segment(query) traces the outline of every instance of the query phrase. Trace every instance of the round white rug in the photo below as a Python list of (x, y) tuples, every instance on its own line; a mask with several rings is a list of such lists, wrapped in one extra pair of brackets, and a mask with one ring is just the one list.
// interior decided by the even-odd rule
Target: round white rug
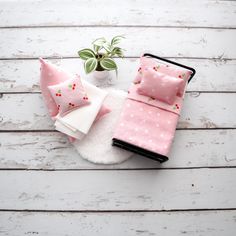
[(118, 90), (107, 90), (108, 94), (104, 102), (107, 107), (111, 109), (111, 112), (107, 114), (96, 122), (91, 128), (88, 134), (81, 140), (76, 141), (73, 143), (75, 147), (81, 156), (83, 158), (91, 162), (99, 164), (113, 164), (120, 163), (126, 160), (133, 155), (133, 153), (111, 145), (112, 141), (113, 132), (119, 118), (122, 108), (124, 102), (127, 95), (124, 91)]

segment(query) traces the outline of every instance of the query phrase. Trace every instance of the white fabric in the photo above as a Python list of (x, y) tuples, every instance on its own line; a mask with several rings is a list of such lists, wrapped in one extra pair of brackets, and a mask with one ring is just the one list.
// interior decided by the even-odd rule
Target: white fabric
[(59, 131), (67, 134), (77, 139), (81, 139), (86, 134), (87, 134), (95, 119), (100, 109), (107, 94), (107, 92), (83, 80), (82, 82), (89, 98), (90, 102), (90, 104), (79, 108), (62, 117), (59, 115), (56, 117), (55, 128)]
[(125, 92), (118, 90), (110, 90), (104, 102), (105, 105), (111, 109), (111, 112), (106, 114), (93, 125), (90, 130), (88, 134), (81, 140), (76, 140), (73, 144), (81, 156), (85, 159), (94, 163), (105, 164), (113, 164), (122, 162), (128, 159), (133, 153), (111, 145), (113, 132), (119, 116), (122, 109), (123, 104), (127, 95)]
[(64, 124), (59, 121), (56, 121), (55, 124), (55, 129), (61, 132), (77, 139), (80, 140), (83, 138), (85, 134), (84, 134), (81, 132), (74, 130), (76, 131), (74, 131)]

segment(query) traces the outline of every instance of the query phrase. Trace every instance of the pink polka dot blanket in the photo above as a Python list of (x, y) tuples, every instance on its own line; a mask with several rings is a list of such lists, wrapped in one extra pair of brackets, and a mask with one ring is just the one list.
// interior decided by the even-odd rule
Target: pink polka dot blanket
[(195, 73), (194, 69), (184, 65), (150, 54), (144, 54), (140, 59), (140, 66), (138, 70), (137, 75), (130, 88), (120, 116), (113, 135), (113, 145), (142, 155), (161, 162), (168, 161), (168, 156), (174, 136), (181, 109), (183, 105), (183, 100), (187, 83), (191, 80)]

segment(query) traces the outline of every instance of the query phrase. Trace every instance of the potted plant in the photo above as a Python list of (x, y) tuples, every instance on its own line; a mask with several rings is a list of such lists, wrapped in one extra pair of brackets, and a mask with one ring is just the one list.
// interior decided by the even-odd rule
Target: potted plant
[(117, 46), (120, 42), (124, 37), (125, 36), (115, 36), (110, 42), (105, 39), (104, 37), (96, 39), (96, 40), (92, 42), (93, 48), (93, 50), (88, 48), (83, 49), (79, 51), (78, 52), (79, 57), (83, 60), (84, 60), (84, 67), (85, 71), (87, 74), (92, 72), (94, 73), (94, 77), (99, 78), (104, 78), (108, 77), (109, 73), (109, 71), (114, 70), (115, 70), (117, 74), (117, 66), (115, 62), (112, 58), (116, 56), (117, 57), (123, 57), (123, 49)]

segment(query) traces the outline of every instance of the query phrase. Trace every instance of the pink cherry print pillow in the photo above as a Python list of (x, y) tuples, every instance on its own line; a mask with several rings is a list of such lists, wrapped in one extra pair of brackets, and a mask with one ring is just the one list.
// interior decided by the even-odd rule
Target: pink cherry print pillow
[(55, 85), (49, 86), (48, 87), (49, 90), (54, 100), (57, 105), (58, 109), (60, 115), (64, 115), (76, 108), (86, 105), (90, 103), (87, 96), (86, 92), (83, 86), (79, 76), (77, 75), (75, 78), (69, 79), (61, 83)]
[(143, 76), (141, 82), (138, 86), (137, 91), (139, 94), (147, 96), (153, 98), (171, 105), (173, 104), (176, 98), (178, 90), (179, 90), (182, 85), (183, 81), (179, 79), (162, 73), (157, 71), (152, 68), (147, 68), (143, 70)]
[(182, 97), (184, 93), (186, 84), (192, 72), (186, 69), (180, 69), (173, 66), (168, 65), (170, 64), (160, 63), (155, 59), (143, 56), (140, 59), (140, 66), (138, 70), (138, 72), (135, 78), (134, 83), (137, 84), (141, 82), (142, 78), (143, 70), (147, 69), (148, 68), (152, 68), (155, 70), (173, 77), (181, 79), (183, 81), (177, 93), (177, 96)]

